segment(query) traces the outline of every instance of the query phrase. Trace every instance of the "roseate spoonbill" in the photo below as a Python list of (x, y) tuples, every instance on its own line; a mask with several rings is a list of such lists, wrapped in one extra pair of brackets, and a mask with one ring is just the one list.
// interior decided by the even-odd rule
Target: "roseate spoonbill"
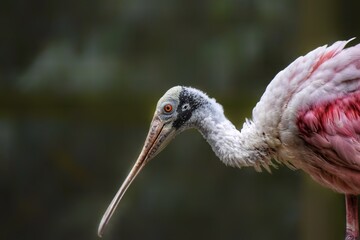
[(282, 163), (293, 169), (301, 169), (308, 173), (314, 180), (322, 185), (345, 195), (346, 201), (346, 240), (359, 238), (358, 217), (358, 203), (357, 196), (360, 192), (360, 44), (349, 48), (343, 49), (349, 41), (339, 41), (330, 46), (322, 46), (297, 59), (274, 78), (253, 110), (252, 120), (246, 120), (240, 132), (225, 116), (221, 105), (201, 91), (190, 87), (176, 86), (167, 91), (157, 104), (155, 113), (143, 148), (136, 162), (106, 211), (99, 225), (98, 236), (102, 235), (105, 227), (128, 187), (146, 163), (156, 155), (179, 133), (190, 128), (196, 128), (205, 138), (221, 161), (232, 167), (254, 167), (258, 172), (263, 168), (269, 171), (274, 162)]

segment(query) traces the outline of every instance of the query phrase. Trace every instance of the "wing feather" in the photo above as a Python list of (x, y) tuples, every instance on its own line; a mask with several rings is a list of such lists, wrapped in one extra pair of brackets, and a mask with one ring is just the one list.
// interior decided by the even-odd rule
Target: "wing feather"
[(300, 136), (307, 144), (312, 149), (325, 160), (339, 166), (345, 167), (349, 169), (360, 170), (360, 91), (329, 101), (320, 102), (300, 111), (297, 120), (297, 124)]

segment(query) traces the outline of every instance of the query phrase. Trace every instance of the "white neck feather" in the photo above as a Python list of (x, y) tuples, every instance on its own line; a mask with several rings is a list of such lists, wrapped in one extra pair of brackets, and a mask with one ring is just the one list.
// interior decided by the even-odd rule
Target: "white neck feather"
[(221, 161), (230, 166), (237, 167), (253, 166), (257, 171), (261, 171), (261, 165), (267, 170), (270, 171), (269, 166), (271, 164), (271, 150), (267, 143), (266, 135), (260, 131), (254, 123), (250, 121), (245, 122), (241, 131), (238, 131), (235, 127), (225, 116), (221, 106), (217, 103), (213, 102), (207, 106), (213, 109), (209, 111), (199, 111), (198, 116), (199, 121), (197, 122), (196, 127), (211, 146), (216, 155), (220, 158)]

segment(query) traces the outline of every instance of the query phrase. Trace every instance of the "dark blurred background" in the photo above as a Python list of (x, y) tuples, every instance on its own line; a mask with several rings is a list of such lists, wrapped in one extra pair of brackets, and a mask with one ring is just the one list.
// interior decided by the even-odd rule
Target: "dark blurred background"
[[(325, 0), (316, 1), (306, 0), (225, 0), (221, 1), (167, 0), (113, 0), (107, 1), (1, 0), (0, 7), (0, 171), (1, 202), (0, 239), (98, 239), (96, 232), (100, 218), (135, 160), (144, 141), (157, 100), (169, 88), (175, 85), (188, 85), (202, 89), (223, 104), (227, 116), (240, 128), (245, 118), (251, 116), (251, 110), (275, 74), (299, 56), (320, 45), (359, 36), (359, 1)], [(344, 237), (345, 213), (343, 196), (320, 187), (300, 171), (292, 171), (282, 166), (272, 174), (264, 173), (260, 174), (251, 169), (240, 170), (227, 167), (218, 160), (202, 137), (195, 131), (189, 131), (178, 137), (154, 160), (150, 163), (135, 181), (125, 196), (105, 233), (104, 239), (336, 239)]]

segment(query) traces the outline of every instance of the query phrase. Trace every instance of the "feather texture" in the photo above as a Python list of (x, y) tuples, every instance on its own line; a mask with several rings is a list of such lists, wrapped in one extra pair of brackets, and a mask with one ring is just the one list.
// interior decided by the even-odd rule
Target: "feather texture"
[(254, 122), (260, 126), (274, 138), (278, 138), (281, 143), (276, 151), (276, 157), (282, 162), (288, 162), (297, 168), (301, 168), (308, 173), (318, 182), (327, 187), (343, 193), (360, 194), (360, 170), (359, 133), (360, 123), (359, 118), (360, 110), (359, 106), (360, 86), (360, 44), (343, 50), (348, 41), (339, 41), (330, 46), (319, 47), (306, 55), (297, 59), (277, 75), (269, 85), (262, 98), (253, 111)]

